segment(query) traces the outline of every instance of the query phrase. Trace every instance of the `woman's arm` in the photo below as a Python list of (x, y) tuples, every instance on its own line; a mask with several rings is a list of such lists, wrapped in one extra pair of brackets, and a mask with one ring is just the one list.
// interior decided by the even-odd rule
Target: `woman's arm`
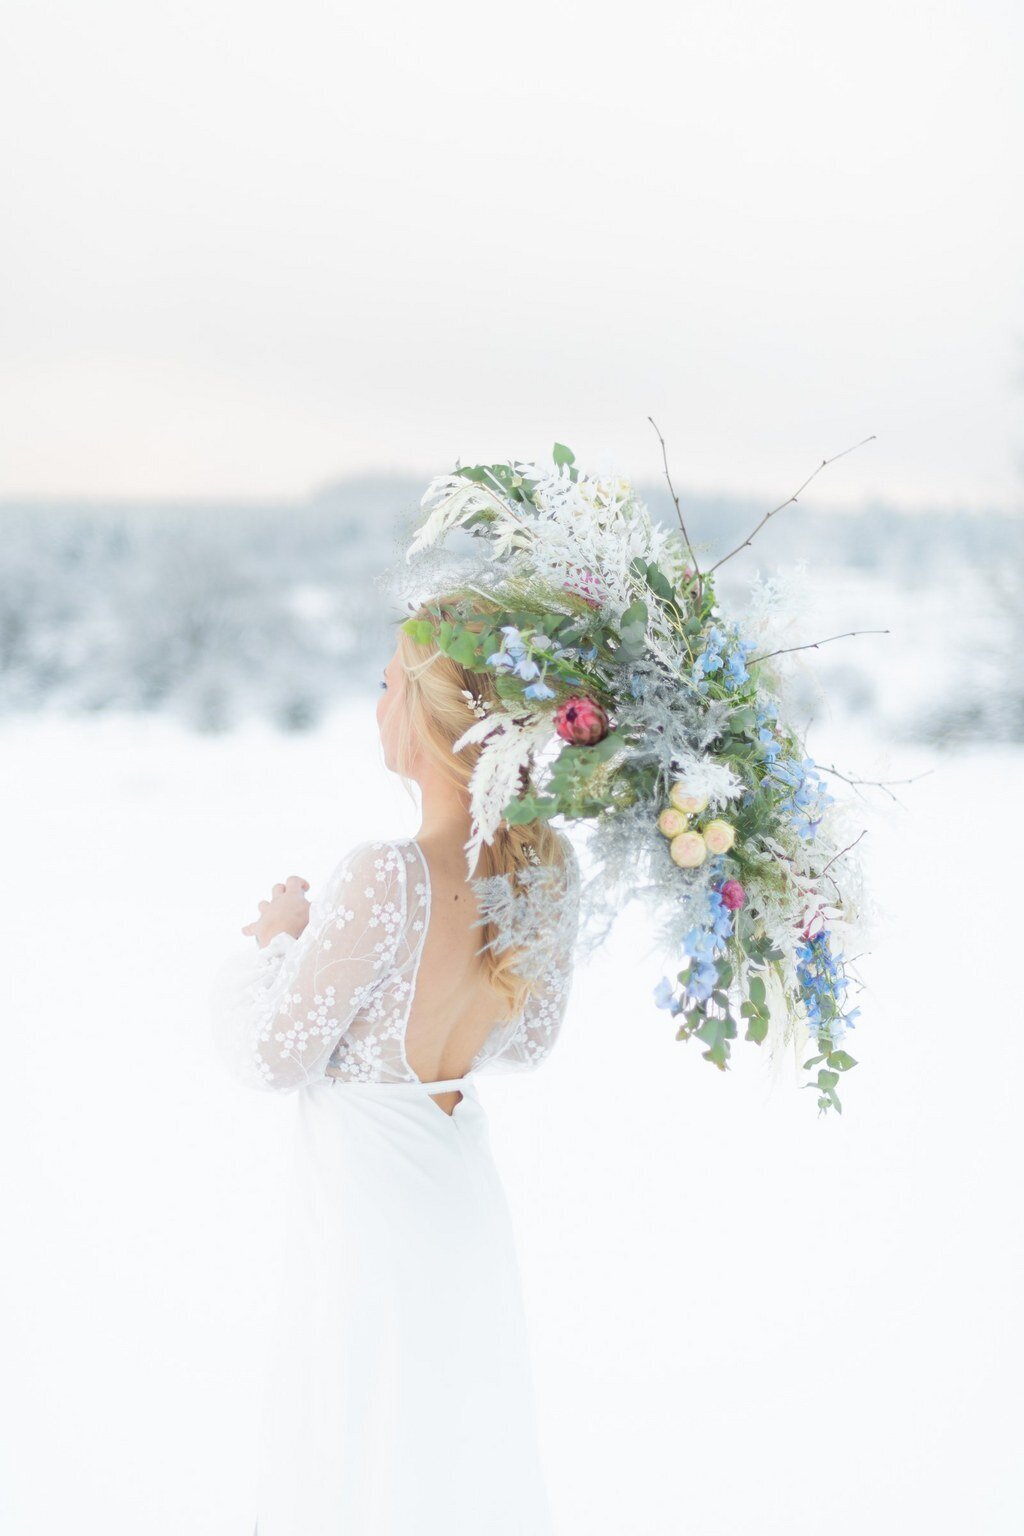
[(245, 1085), (280, 1092), (292, 1091), (320, 1078), (339, 1039), (390, 973), (405, 916), (404, 865), (394, 848), (383, 841), (358, 844), (335, 868), (309, 912), (309, 922), (299, 938), (279, 930), (263, 948), (256, 945), (222, 965), (214, 980), (212, 994), (214, 1039), (232, 1074)]

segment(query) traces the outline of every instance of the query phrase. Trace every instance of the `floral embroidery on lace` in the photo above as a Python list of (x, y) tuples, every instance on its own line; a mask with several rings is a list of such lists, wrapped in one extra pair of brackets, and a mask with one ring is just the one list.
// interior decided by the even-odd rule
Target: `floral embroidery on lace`
[[(415, 840), (360, 843), (340, 861), (311, 905), (308, 925), (299, 939), (280, 933), (265, 947), (231, 959), (218, 971), (213, 992), (215, 1040), (234, 1074), (250, 1086), (286, 1092), (325, 1078), (371, 1082), (417, 1081), (405, 1055), (405, 1035), (430, 914), (430, 872)], [(568, 925), (560, 954), (533, 985), (519, 1017), (497, 1023), (470, 1065), (474, 1069), (514, 1070), (536, 1066), (552, 1049), (564, 1016), (572, 977), (573, 920)], [(565, 839), (567, 902), (578, 905), (578, 868), (569, 842)]]

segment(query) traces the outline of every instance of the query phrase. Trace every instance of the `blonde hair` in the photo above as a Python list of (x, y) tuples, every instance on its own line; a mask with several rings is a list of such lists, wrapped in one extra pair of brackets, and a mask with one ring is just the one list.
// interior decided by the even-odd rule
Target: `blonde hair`
[[(469, 781), (483, 749), (475, 742), (454, 753), (453, 745), (474, 720), (473, 706), (500, 700), (491, 673), (468, 670), (441, 650), (434, 639), (422, 645), (399, 626), (397, 652), (404, 673), (405, 707), (400, 714), (397, 762), (401, 778), (411, 784), (403, 765), (409, 765), (413, 740), (469, 798)], [(481, 844), (474, 878), (508, 874), (515, 889), (517, 872), (535, 864), (565, 867), (565, 858), (559, 834), (544, 820), (513, 826), (502, 819), (491, 843)], [(511, 945), (500, 951), (487, 947), (482, 953), (493, 987), (508, 1002), (510, 1017), (519, 1013), (531, 984), (514, 970), (521, 951)], [(497, 929), (487, 921), (479, 929), (485, 946), (497, 939)], [(528, 766), (521, 774), (521, 788), (525, 793), (534, 789)], [(437, 611), (422, 607), (409, 617), (434, 620)], [(455, 615), (442, 603), (442, 617), (453, 619)]]

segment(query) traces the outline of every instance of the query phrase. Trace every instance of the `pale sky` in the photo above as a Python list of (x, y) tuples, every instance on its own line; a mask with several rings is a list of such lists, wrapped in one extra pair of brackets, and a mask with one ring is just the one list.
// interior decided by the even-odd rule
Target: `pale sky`
[(0, 210), (0, 495), (300, 495), (337, 476), (374, 469), (441, 473), (456, 460), (546, 456), (558, 437), (586, 464), (614, 464), (640, 481), (661, 471), (649, 413), (667, 434), (676, 478), (684, 486), (782, 499), (821, 461), (874, 432), (878, 439), (819, 474), (820, 500), (1015, 506), (1024, 501), (1024, 91), (1024, 9), (1008, 0), (868, 0), (859, 4), (709, 0), (662, 5), (402, 3), (361, 8), (299, 0), (6, 0), (0, 48)]

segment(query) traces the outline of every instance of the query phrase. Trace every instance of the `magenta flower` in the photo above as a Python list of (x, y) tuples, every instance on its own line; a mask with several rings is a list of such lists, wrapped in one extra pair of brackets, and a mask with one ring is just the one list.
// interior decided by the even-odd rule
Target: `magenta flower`
[(586, 696), (569, 698), (555, 709), (553, 717), (555, 729), (561, 738), (573, 745), (595, 745), (609, 733), (609, 722), (607, 713), (600, 704)]
[(728, 879), (720, 889), (720, 895), (724, 906), (731, 911), (736, 911), (744, 905), (746, 900), (746, 893), (740, 882), (734, 879)]

